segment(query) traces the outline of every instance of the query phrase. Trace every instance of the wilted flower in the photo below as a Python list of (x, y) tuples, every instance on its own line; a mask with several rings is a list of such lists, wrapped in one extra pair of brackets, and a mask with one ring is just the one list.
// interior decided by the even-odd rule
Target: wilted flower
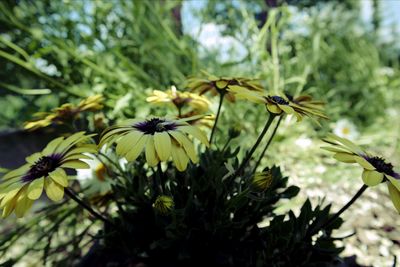
[(255, 191), (260, 192), (262, 192), (266, 190), (271, 186), (273, 180), (272, 171), (270, 170), (265, 171), (260, 173), (255, 173), (252, 180), (251, 184), (251, 188)]
[(184, 171), (190, 159), (194, 163), (198, 163), (198, 158), (192, 141), (188, 138), (187, 133), (198, 139), (204, 144), (208, 146), (208, 142), (206, 136), (203, 131), (194, 126), (191, 126), (188, 122), (191, 118), (177, 120), (161, 118), (152, 118), (150, 119), (137, 119), (125, 121), (119, 125), (110, 127), (103, 132), (99, 146), (115, 142), (117, 144), (116, 149), (117, 154), (124, 157), (129, 161), (135, 161), (144, 148), (147, 163), (151, 166), (155, 166), (161, 161), (167, 161), (171, 156), (175, 165), (179, 171)]
[(363, 168), (362, 179), (365, 184), (370, 187), (375, 186), (385, 181), (387, 182), (388, 188), (393, 203), (400, 214), (400, 174), (395, 172), (392, 164), (385, 161), (384, 158), (369, 154), (349, 140), (332, 134), (323, 140), (333, 146), (323, 147), (321, 148), (335, 153), (334, 158), (341, 162), (350, 163), (358, 163)]
[(24, 124), (24, 128), (31, 131), (41, 128), (46, 127), (54, 123), (57, 124), (61, 124), (68, 121), (74, 120), (81, 112), (88, 111), (96, 111), (102, 109), (103, 107), (102, 103), (104, 99), (102, 95), (95, 95), (83, 100), (76, 106), (70, 103), (63, 104), (62, 106), (55, 108), (50, 112), (39, 112), (34, 115), (35, 119)]
[(97, 150), (95, 145), (85, 144), (81, 144), (93, 135), (87, 135), (83, 132), (79, 132), (67, 138), (61, 137), (52, 140), (41, 152), (35, 153), (26, 158), (27, 163), (19, 168), (9, 172), (4, 176), (0, 186), (0, 198), (1, 202), (0, 207), (3, 208), (3, 217), (7, 217), (13, 210), (18, 217), (22, 217), (31, 206), (34, 200), (38, 199), (42, 194), (44, 188), (48, 197), (54, 201), (58, 201), (62, 199), (64, 194), (64, 188), (68, 186), (68, 177), (64, 169), (67, 168), (73, 169), (90, 168), (82, 159), (91, 159), (83, 153), (96, 153)]
[(165, 215), (169, 213), (173, 210), (174, 206), (174, 202), (172, 198), (168, 196), (164, 195), (160, 195), (162, 196), (158, 196), (153, 204), (153, 208), (158, 212), (163, 215)]
[(334, 134), (335, 134), (340, 137), (352, 140), (355, 140), (359, 135), (359, 134), (355, 125), (350, 121), (346, 119), (341, 119), (336, 122), (333, 130)]
[(164, 91), (154, 90), (151, 96), (146, 99), (148, 102), (155, 103), (171, 103), (176, 106), (177, 110), (181, 110), (186, 104), (196, 110), (203, 111), (207, 111), (211, 104), (206, 97), (194, 93), (186, 92), (181, 92), (177, 90), (175, 86), (172, 86), (170, 90)]
[(263, 92), (263, 87), (257, 80), (253, 79), (238, 77), (218, 77), (207, 73), (203, 71), (203, 73), (207, 78), (201, 78), (193, 77), (188, 79), (187, 83), (187, 87), (193, 91), (197, 92), (201, 95), (209, 91), (214, 95), (221, 94), (226, 94), (227, 99), (234, 102), (234, 95), (229, 92), (229, 89), (233, 87), (243, 88), (252, 91)]

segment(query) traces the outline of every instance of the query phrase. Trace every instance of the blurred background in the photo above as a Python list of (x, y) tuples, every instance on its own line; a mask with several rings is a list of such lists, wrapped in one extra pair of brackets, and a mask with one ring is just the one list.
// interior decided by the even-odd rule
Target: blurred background
[[(338, 209), (350, 198), (361, 185), (361, 169), (344, 164), (338, 164), (318, 148), (322, 145), (320, 138), (331, 132), (350, 139), (387, 158), (396, 166), (400, 166), (400, 65), (400, 0), (262, 0), (244, 1), (186, 0), (87, 1), (64, 0), (60, 1), (1, 0), (0, 6), (0, 166), (2, 171), (17, 166), (26, 155), (42, 148), (51, 135), (22, 132), (23, 123), (39, 111), (48, 111), (66, 102), (76, 102), (89, 95), (103, 94), (106, 100), (103, 121), (150, 114), (155, 112), (167, 114), (168, 110), (156, 110), (144, 100), (153, 89), (165, 90), (174, 85), (183, 90), (186, 77), (199, 74), (201, 69), (220, 76), (241, 76), (259, 78), (268, 91), (287, 91), (294, 95), (309, 94), (326, 102), (326, 112), (331, 119), (320, 127), (310, 122), (296, 124), (292, 118), (286, 118), (279, 129), (275, 141), (263, 162), (264, 166), (280, 164), (291, 182), (302, 187), (301, 196), (294, 202), (282, 203), (281, 210), (294, 209), (308, 196), (316, 203), (324, 199)], [(343, 216), (348, 220), (338, 236), (350, 235), (343, 256), (357, 256), (357, 263), (368, 266), (393, 266), (396, 256), (400, 258), (400, 224), (385, 187), (367, 191), (353, 208)], [(227, 132), (230, 126), (241, 122), (245, 134), (256, 136), (266, 117), (261, 108), (238, 101), (234, 104), (226, 103), (222, 115), (221, 132)], [(242, 146), (250, 146), (251, 138), (236, 140)], [(216, 99), (212, 99), (214, 113), (218, 104)], [(224, 140), (221, 133), (216, 139)]]

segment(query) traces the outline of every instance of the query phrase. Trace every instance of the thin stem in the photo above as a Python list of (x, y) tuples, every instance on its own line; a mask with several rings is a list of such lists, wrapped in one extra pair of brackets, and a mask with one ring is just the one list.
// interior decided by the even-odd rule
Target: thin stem
[(229, 137), (227, 141), (221, 151), (224, 152), (226, 148), (227, 148), (229, 144), (232, 139), (232, 138)]
[(342, 207), (339, 211), (323, 224), (322, 225), (322, 226), (315, 230), (311, 232), (311, 236), (312, 235), (316, 233), (321, 229), (325, 228), (335, 222), (337, 218), (355, 202), (364, 192), (368, 187), (368, 186), (364, 184), (351, 199), (346, 205)]
[(65, 188), (65, 194), (69, 196), (70, 198), (76, 202), (82, 207), (85, 209), (96, 218), (103, 221), (104, 223), (108, 224), (113, 225), (113, 223), (104, 217), (100, 214), (95, 211), (87, 204), (80, 199), (76, 195), (71, 189), (67, 188)]
[(276, 133), (281, 121), (282, 121), (283, 116), (281, 115), (270, 137), (261, 154), (252, 172), (253, 173), (255, 172), (266, 152)]
[(215, 122), (212, 129), (209, 141), (210, 145), (212, 144), (212, 141), (216, 128), (220, 114), (221, 109), (224, 98), (225, 93), (220, 93), (220, 97), (218, 109), (217, 114), (215, 120)]
[(276, 115), (275, 115), (271, 113), (263, 129), (255, 143), (246, 157), (242, 162), (241, 164), (235, 173), (234, 172), (233, 177), (232, 179), (242, 172), (245, 167), (262, 140), (269, 128), (272, 122)]
[(160, 180), (160, 185), (162, 195), (164, 192), (164, 174), (161, 167), (161, 162), (159, 162), (157, 168), (158, 175)]

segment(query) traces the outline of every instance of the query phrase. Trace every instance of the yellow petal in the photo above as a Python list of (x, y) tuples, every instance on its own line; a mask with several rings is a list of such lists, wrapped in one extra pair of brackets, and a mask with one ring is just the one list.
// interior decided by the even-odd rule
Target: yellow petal
[(10, 191), (5, 194), (0, 205), (0, 209), (1, 208), (5, 207), (8, 203), (8, 202), (12, 201), (12, 200), (17, 194), (21, 189), (22, 188), (17, 188), (15, 189), (14, 189)]
[(64, 139), (63, 137), (59, 137), (53, 140), (49, 143), (47, 145), (43, 151), (42, 153), (45, 155), (48, 155), (52, 153), (56, 150), (59, 145)]
[(18, 219), (24, 216), (26, 212), (30, 209), (34, 201), (25, 196), (21, 196), (17, 201), (15, 207), (15, 213)]
[(375, 186), (379, 184), (383, 181), (384, 176), (385, 175), (381, 173), (376, 171), (364, 170), (362, 174), (362, 178), (364, 183), (369, 186)]
[(157, 153), (161, 161), (166, 161), (170, 157), (171, 151), (171, 139), (168, 133), (166, 132), (156, 132), (154, 135), (154, 145)]
[(350, 152), (344, 149), (339, 148), (330, 146), (321, 146), (320, 148), (331, 152), (342, 153), (348, 153)]
[(155, 150), (154, 142), (153, 138), (149, 138), (146, 145), (145, 146), (145, 154), (146, 160), (149, 165), (153, 167), (153, 166), (157, 165), (159, 161)]
[(175, 145), (172, 145), (172, 151), (171, 153), (173, 161), (177, 169), (182, 172), (183, 171), (187, 168), (187, 166), (189, 159), (184, 151), (182, 147), (179, 147)]
[(335, 156), (333, 156), (336, 160), (347, 163), (354, 163), (357, 161), (354, 159), (354, 155), (352, 154), (340, 152), (335, 154), (333, 155)]
[(42, 154), (40, 152), (36, 152), (38, 153), (35, 153), (27, 157), (25, 158), (27, 159), (25, 159), (28, 163), (33, 164), (42, 157)]
[(394, 178), (388, 175), (386, 175), (386, 177), (390, 182), (391, 184), (397, 188), (397, 190), (399, 190), (400, 192), (400, 180)]
[(278, 107), (286, 113), (288, 114), (292, 114), (294, 113), (294, 109), (288, 105), (279, 105), (278, 103)]
[(64, 187), (67, 187), (68, 185), (68, 178), (66, 172), (61, 168), (57, 168), (57, 169), (50, 173), (49, 174), (49, 175), (52, 180), (56, 182), (60, 185)]
[(45, 188), (48, 198), (56, 202), (60, 201), (63, 198), (64, 194), (64, 187), (61, 186), (50, 179), (47, 178), (45, 184)]
[(131, 149), (132, 149), (143, 135), (143, 133), (138, 131), (132, 131), (124, 136), (119, 140), (117, 141), (116, 152), (119, 155), (123, 156)]
[(375, 170), (375, 167), (365, 159), (362, 157), (354, 156), (356, 157), (354, 157), (357, 163), (367, 170)]
[(34, 200), (38, 199), (41, 195), (43, 191), (44, 183), (44, 178), (42, 177), (31, 182), (28, 187), (27, 191), (27, 195), (29, 199)]
[(359, 155), (364, 154), (365, 154), (363, 150), (358, 146), (349, 140), (344, 138), (342, 138), (336, 135), (332, 134), (328, 134), (328, 138), (332, 139), (335, 141), (340, 143), (352, 152)]
[(14, 210), (16, 203), (16, 198), (12, 199), (8, 204), (4, 206), (2, 216), (4, 218), (8, 217), (12, 212)]
[(170, 133), (179, 144), (184, 147), (185, 150), (187, 154), (193, 163), (197, 163), (198, 162), (198, 158), (192, 142), (183, 134), (177, 131), (171, 131)]
[(142, 135), (142, 136), (134, 146), (128, 152), (125, 156), (125, 158), (129, 161), (135, 161), (142, 151), (144, 147), (147, 142), (148, 138), (152, 138), (148, 135)]
[(281, 114), (282, 112), (282, 111), (277, 105), (273, 104), (267, 104), (267, 109), (272, 113), (277, 114)]
[(228, 82), (223, 80), (218, 80), (220, 81), (216, 81), (216, 87), (219, 89), (225, 89), (228, 84)]
[(5, 174), (2, 179), (4, 180), (9, 179), (15, 177), (21, 176), (27, 172), (30, 168), (31, 166), (30, 164), (26, 164), (22, 166)]
[(386, 183), (388, 184), (388, 188), (389, 194), (393, 204), (398, 212), (400, 213), (400, 191), (394, 186), (390, 183)]
[(192, 126), (183, 126), (178, 129), (181, 130), (191, 135), (199, 140), (204, 144), (207, 146), (209, 146), (209, 141), (208, 143), (207, 137), (204, 132), (197, 128), (198, 127)]
[(61, 163), (63, 164), (59, 167), (67, 168), (76, 169), (90, 169), (90, 166), (86, 163), (82, 161), (78, 160), (68, 160), (66, 161)]

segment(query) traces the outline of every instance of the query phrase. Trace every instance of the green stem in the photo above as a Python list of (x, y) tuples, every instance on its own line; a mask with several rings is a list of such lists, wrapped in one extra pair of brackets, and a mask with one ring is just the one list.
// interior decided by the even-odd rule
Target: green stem
[(318, 229), (310, 231), (310, 236), (314, 235), (314, 234), (318, 233), (319, 230), (325, 228), (335, 222), (343, 212), (349, 208), (364, 192), (368, 187), (368, 186), (364, 184), (351, 199), (346, 205), (342, 207), (339, 211), (323, 224)]
[(281, 121), (282, 121), (283, 116), (281, 115), (270, 137), (261, 154), (252, 172), (253, 173), (254, 173), (261, 162), (261, 161), (265, 154), (276, 133)]
[(233, 175), (232, 179), (236, 178), (236, 176), (240, 174), (243, 170), (251, 158), (257, 148), (268, 130), (270, 126), (276, 115), (271, 113), (269, 113), (270, 115), (263, 129), (255, 143), (246, 157), (242, 162), (238, 169), (237, 170)]
[(220, 97), (218, 109), (217, 114), (215, 120), (215, 122), (213, 126), (209, 141), (210, 145), (212, 144), (213, 137), (215, 132), (218, 121), (220, 114), (221, 109), (224, 98), (225, 93), (220, 93)]
[(221, 151), (224, 152), (226, 148), (227, 148), (229, 144), (232, 139), (232, 138), (229, 137), (227, 141)]
[(157, 167), (158, 177), (159, 175), (160, 187), (162, 195), (164, 192), (164, 188), (165, 190), (164, 185), (164, 174), (161, 167), (161, 162), (159, 162)]
[(69, 188), (65, 188), (65, 194), (67, 195), (73, 200), (78, 203), (81, 207), (85, 209), (96, 218), (102, 221), (107, 224), (112, 225), (113, 225), (113, 223), (103, 216), (92, 209), (89, 205), (84, 202)]

